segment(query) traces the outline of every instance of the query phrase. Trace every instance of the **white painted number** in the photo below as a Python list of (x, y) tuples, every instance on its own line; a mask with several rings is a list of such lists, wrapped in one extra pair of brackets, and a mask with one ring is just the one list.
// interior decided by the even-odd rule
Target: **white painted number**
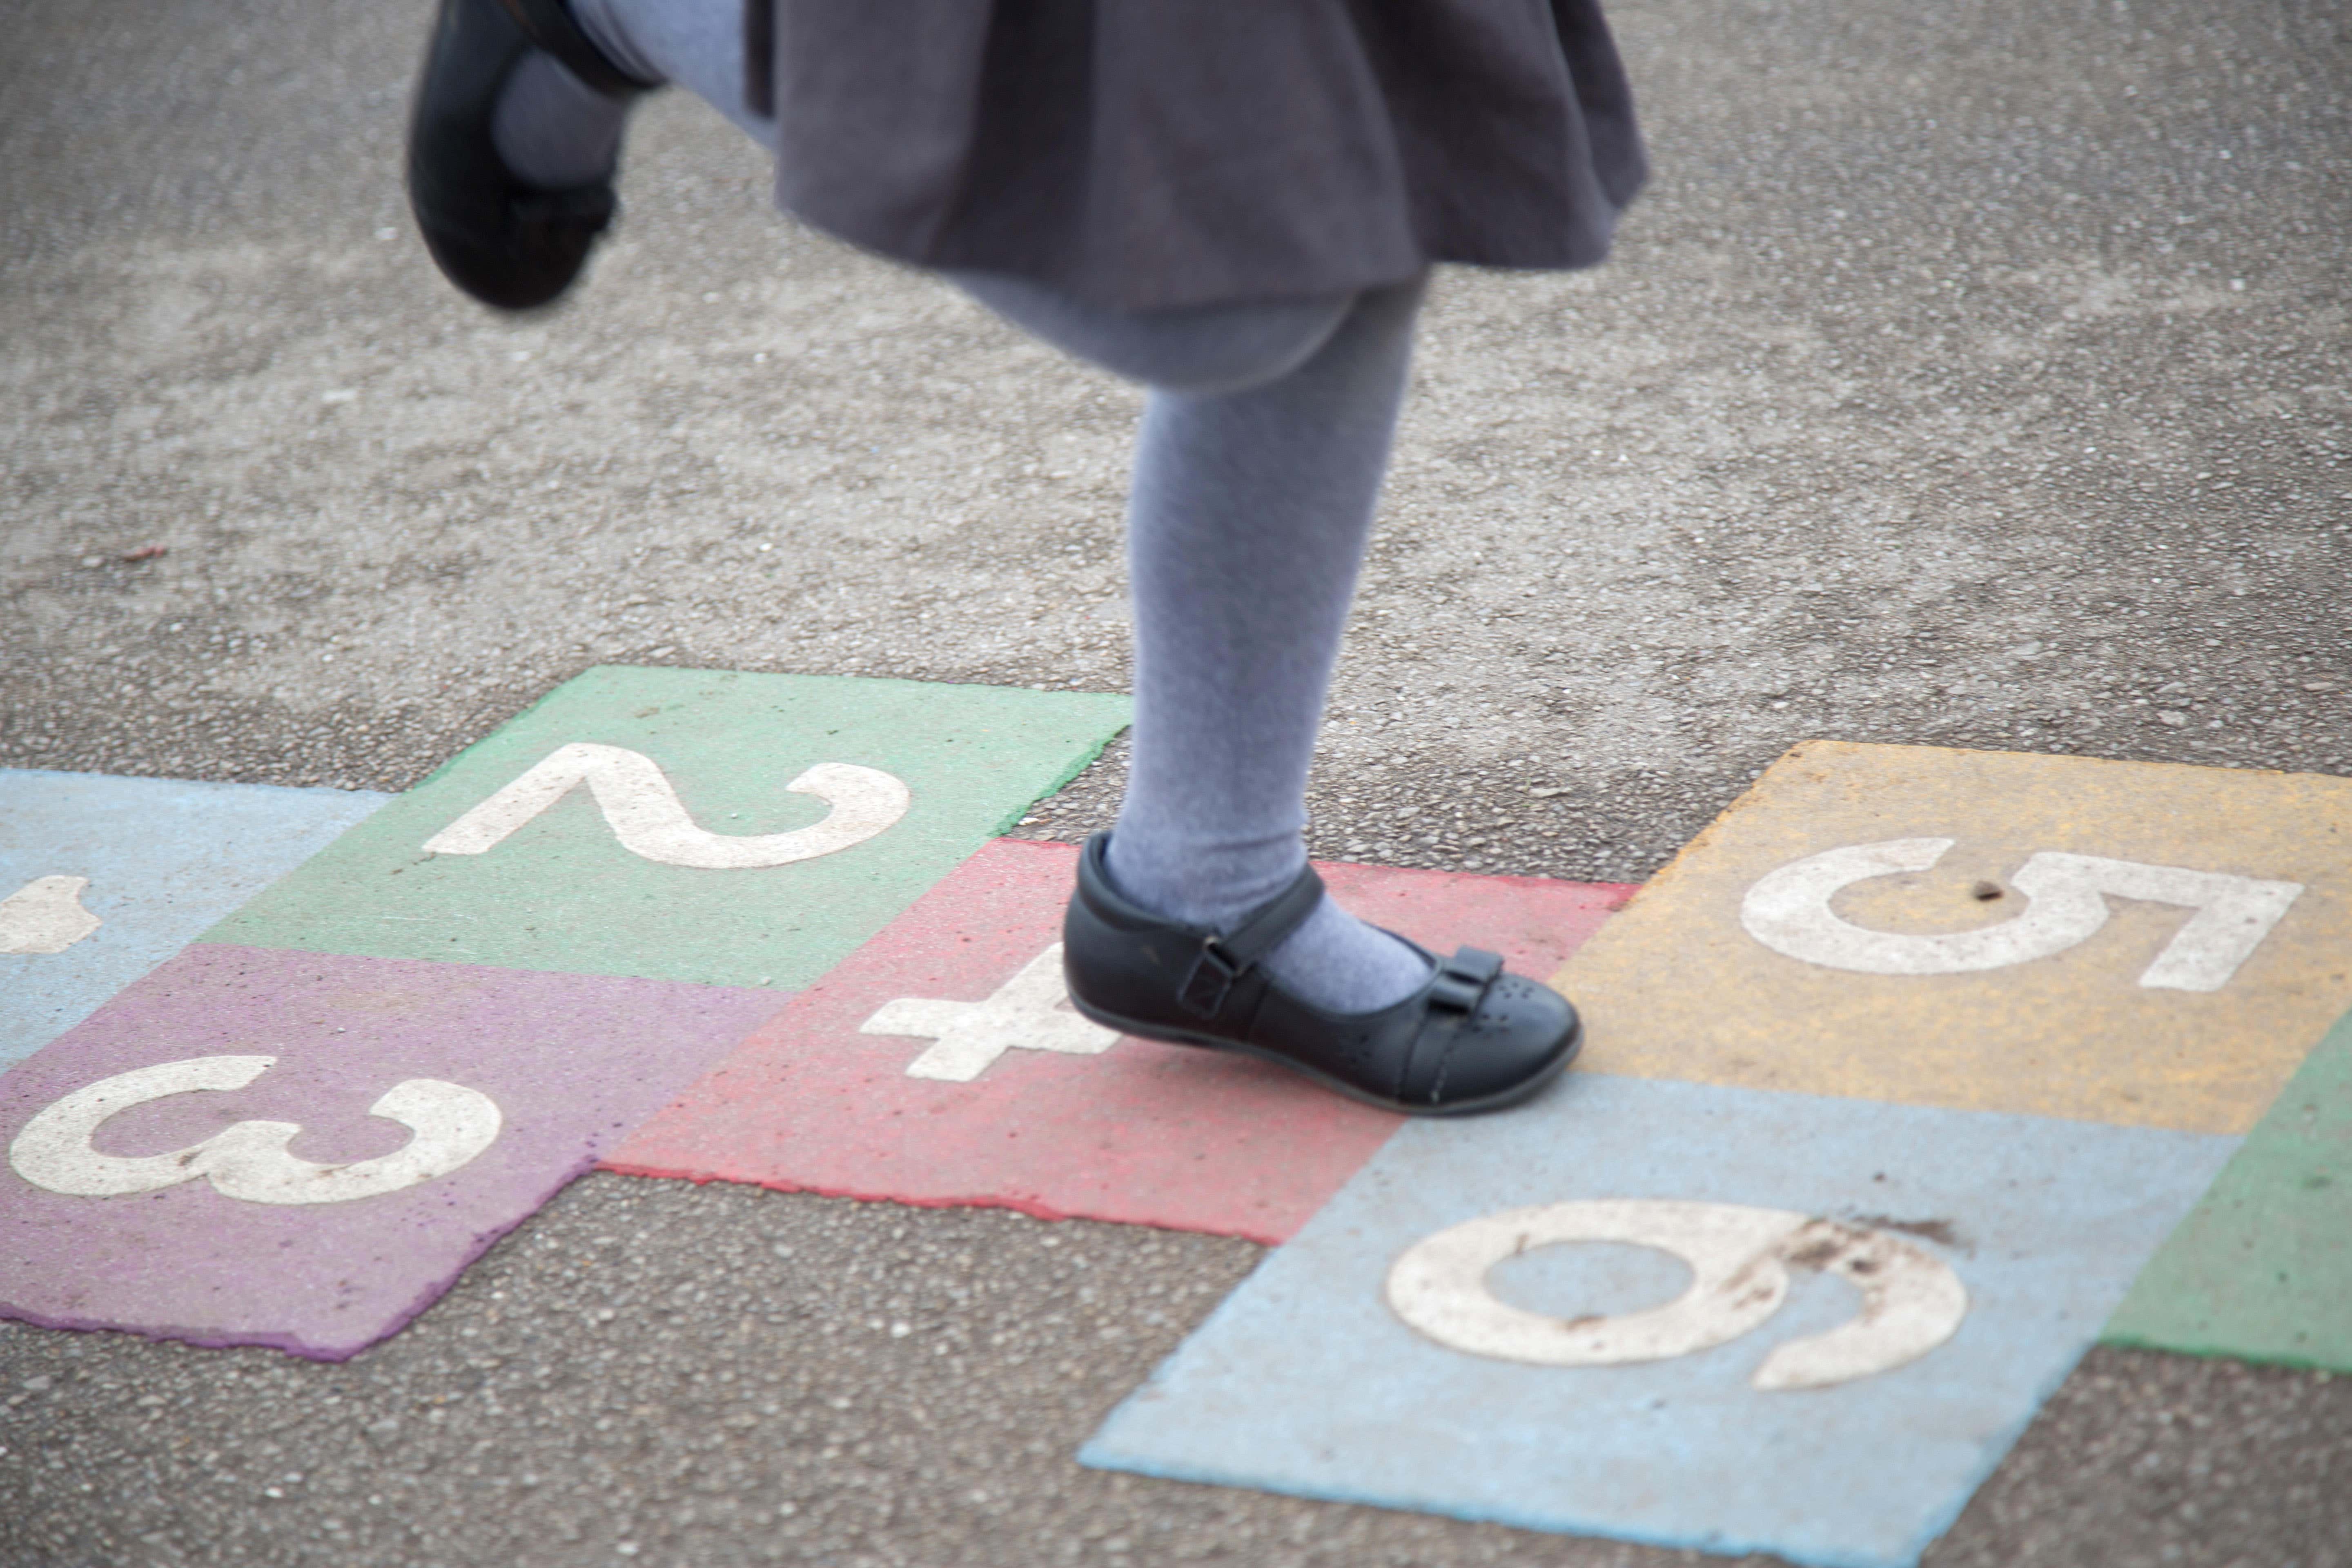
[(658, 764), (640, 752), (599, 743), (577, 742), (564, 745), (426, 841), (424, 848), (436, 854), (484, 854), (581, 784), (586, 784), (612, 831), (625, 848), (649, 860), (691, 868), (730, 869), (775, 868), (838, 852), (874, 837), (899, 821), (910, 807), (912, 795), (900, 780), (881, 770), (843, 763), (822, 763), (809, 768), (785, 785), (787, 791), (816, 796), (832, 809), (812, 826), (770, 836), (730, 836), (713, 833), (696, 824)]
[(204, 1176), (226, 1197), (277, 1205), (329, 1204), (389, 1194), (451, 1173), (482, 1153), (498, 1138), (503, 1121), (496, 1102), (475, 1089), (441, 1080), (411, 1079), (395, 1085), (369, 1107), (370, 1113), (407, 1126), (415, 1136), (389, 1155), (340, 1165), (321, 1165), (292, 1156), (286, 1147), (302, 1128), (291, 1122), (245, 1120), (189, 1148), (145, 1157), (108, 1156), (92, 1148), (91, 1137), (107, 1119), (133, 1106), (184, 1092), (234, 1090), (249, 1085), (277, 1060), (270, 1056), (215, 1056), (159, 1065), (105, 1079), (49, 1105), (25, 1126), (9, 1147), (9, 1163), (22, 1178), (54, 1194), (103, 1197), (149, 1193)]
[(983, 1003), (904, 998), (888, 1002), (860, 1026), (863, 1034), (931, 1037), (936, 1042), (906, 1068), (906, 1076), (953, 1082), (976, 1080), (1006, 1050), (1019, 1048), (1081, 1055), (1099, 1054), (1118, 1039), (1116, 1032), (1095, 1025), (1069, 1008), (1062, 969), (1062, 943), (1052, 944)]
[(89, 885), (88, 878), (58, 875), (38, 878), (0, 901), (0, 953), (40, 955), (59, 953), (96, 931), (102, 921), (80, 904), (80, 895)]
[[(1565, 1203), (1502, 1212), (1451, 1227), (1419, 1243), (1399, 1258), (1387, 1277), (1387, 1300), (1403, 1321), (1432, 1340), (1474, 1355), (1550, 1366), (1596, 1366), (1669, 1359), (1727, 1343), (1769, 1321), (1787, 1299), (1790, 1267), (1837, 1274), (1858, 1288), (1864, 1301), (1858, 1316), (1832, 1331), (1784, 1342), (1769, 1353), (1749, 1382), (1764, 1392), (1824, 1387), (1892, 1370), (1925, 1355), (1953, 1336), (1969, 1309), (1967, 1291), (1948, 1266), (1923, 1249), (1884, 1233), (1789, 1211), (1681, 1201), (1610, 1200)], [(1651, 1247), (1680, 1257), (1696, 1276), (1686, 1291), (1664, 1306), (1619, 1316), (1559, 1319), (1511, 1306), (1493, 1296), (1485, 1280), (1494, 1265), (1536, 1247), (1578, 1242), (1614, 1242)]]
[(1783, 955), (1832, 968), (1875, 974), (1926, 975), (1999, 969), (2050, 956), (2084, 942), (2105, 925), (2109, 896), (2181, 906), (2196, 911), (2138, 978), (2142, 987), (2210, 992), (2224, 985), (2303, 892), (2303, 885), (2054, 851), (2033, 854), (2011, 880), (2031, 900), (2024, 911), (1999, 924), (1948, 934), (1892, 933), (1854, 926), (1832, 911), (1832, 898), (1853, 882), (1928, 869), (1953, 846), (1950, 838), (1915, 838), (1843, 847), (1801, 859), (1765, 875), (1746, 894), (1740, 918), (1750, 936)]

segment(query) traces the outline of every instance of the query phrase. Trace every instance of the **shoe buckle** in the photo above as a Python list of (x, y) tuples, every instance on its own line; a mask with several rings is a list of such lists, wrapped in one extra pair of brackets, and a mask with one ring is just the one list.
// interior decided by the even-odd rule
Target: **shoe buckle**
[(1213, 1017), (1221, 1011), (1234, 984), (1246, 966), (1234, 961), (1214, 934), (1203, 940), (1198, 955), (1179, 993), (1178, 1003), (1187, 1011), (1203, 1018)]

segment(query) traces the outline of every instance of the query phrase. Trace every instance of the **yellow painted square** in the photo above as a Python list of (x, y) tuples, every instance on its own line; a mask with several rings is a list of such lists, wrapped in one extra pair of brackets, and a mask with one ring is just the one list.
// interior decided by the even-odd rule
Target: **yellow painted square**
[[(1945, 749), (1809, 742), (1790, 751), (1576, 954), (1556, 981), (1586, 1016), (1586, 1071), (2221, 1133), (2246, 1132), (2334, 1020), (2352, 1007), (2352, 779)], [(1952, 840), (1929, 868), (1871, 876), (1808, 901), (1838, 866), (1884, 864), (1889, 852), (1813, 861), (1836, 850), (1922, 840)], [(2014, 947), (2015, 963), (1948, 973), (1865, 973), (1832, 963), (1946, 964), (1973, 951), (1989, 963)], [(2161, 890), (2225, 889), (2213, 909), (2100, 892), (2101, 883)], [(1880, 940), (1943, 935), (2031, 920), (2003, 933), (1957, 943)], [(2039, 899), (2015, 885), (2037, 854)]]

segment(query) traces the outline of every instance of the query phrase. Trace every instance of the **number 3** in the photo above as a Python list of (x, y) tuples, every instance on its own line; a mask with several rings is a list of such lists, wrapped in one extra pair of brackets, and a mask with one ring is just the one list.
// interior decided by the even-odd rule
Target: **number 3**
[(290, 1155), (286, 1147), (302, 1130), (296, 1122), (243, 1121), (187, 1149), (145, 1157), (108, 1156), (91, 1147), (91, 1137), (105, 1120), (135, 1105), (185, 1092), (244, 1089), (277, 1061), (269, 1056), (217, 1056), (162, 1064), (100, 1080), (50, 1105), (26, 1123), (8, 1149), (9, 1163), (25, 1181), (64, 1195), (100, 1197), (145, 1194), (204, 1176), (226, 1197), (275, 1205), (325, 1205), (393, 1193), (453, 1173), (488, 1148), (502, 1129), (501, 1112), (488, 1096), (457, 1084), (419, 1078), (396, 1084), (370, 1107), (370, 1114), (404, 1124), (415, 1136), (392, 1154), (341, 1165), (321, 1165)]

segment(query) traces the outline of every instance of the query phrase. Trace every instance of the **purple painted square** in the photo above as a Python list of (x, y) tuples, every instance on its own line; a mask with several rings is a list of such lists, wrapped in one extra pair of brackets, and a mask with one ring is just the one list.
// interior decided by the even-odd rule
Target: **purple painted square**
[[(0, 1080), (0, 1314), (54, 1327), (113, 1328), (207, 1345), (265, 1344), (317, 1359), (341, 1360), (397, 1330), (444, 1292), (464, 1267), (718, 1061), (787, 999), (776, 991), (202, 944), (185, 950)], [(325, 1167), (389, 1156), (411, 1141), (411, 1130), (368, 1109), (404, 1080), (427, 1080), (442, 1101), (470, 1109), (469, 1136), (447, 1144), (463, 1163), (396, 1190), (298, 1205), (224, 1195), (210, 1175), (116, 1196), (76, 1196), (46, 1188), (79, 1173), (138, 1171), (121, 1161), (185, 1150), (247, 1121), (300, 1123), (284, 1153)], [(243, 1089), (187, 1091), (124, 1106), (46, 1165), (24, 1129), (50, 1106), (104, 1079), (163, 1064), (221, 1057), (276, 1058)]]

